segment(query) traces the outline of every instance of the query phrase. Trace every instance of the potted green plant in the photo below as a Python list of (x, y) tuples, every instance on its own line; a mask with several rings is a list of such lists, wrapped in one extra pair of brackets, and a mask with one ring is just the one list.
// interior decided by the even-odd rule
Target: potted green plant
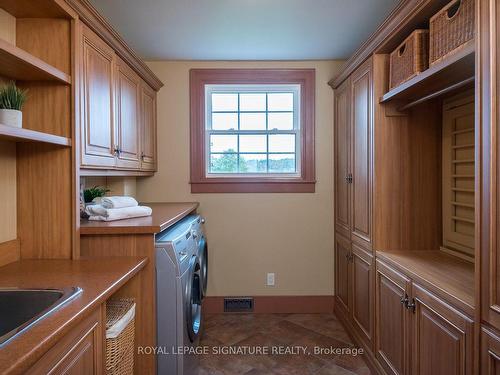
[(0, 88), (0, 124), (16, 127), (22, 127), (22, 108), (27, 98), (27, 90), (22, 90), (17, 87), (13, 81), (1, 87)]
[(83, 194), (84, 196), (84, 201), (87, 205), (92, 203), (95, 198), (102, 197), (108, 192), (110, 191), (110, 190), (103, 187), (95, 186), (92, 187), (84, 190)]

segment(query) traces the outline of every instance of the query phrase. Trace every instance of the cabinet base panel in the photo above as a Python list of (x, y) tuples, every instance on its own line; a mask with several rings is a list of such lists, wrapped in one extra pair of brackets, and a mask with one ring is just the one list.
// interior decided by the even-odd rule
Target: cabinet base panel
[(381, 375), (385, 375), (386, 373), (380, 365), (371, 349), (367, 346), (351, 324), (346, 314), (347, 312), (340, 308), (339, 307), (339, 303), (336, 299), (334, 306), (334, 312), (335, 314), (343, 325), (351, 338), (358, 347), (363, 348), (364, 352), (363, 356), (367, 364), (371, 371), (375, 374)]

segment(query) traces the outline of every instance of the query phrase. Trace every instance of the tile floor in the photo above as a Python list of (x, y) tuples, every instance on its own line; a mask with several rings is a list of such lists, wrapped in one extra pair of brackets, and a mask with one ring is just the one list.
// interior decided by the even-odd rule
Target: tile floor
[[(371, 374), (362, 355), (318, 353), (316, 348), (355, 348), (354, 344), (334, 314), (215, 314), (205, 316), (205, 329), (202, 339), (201, 345), (206, 346), (209, 354), (200, 356), (198, 375), (335, 375)], [(245, 350), (268, 350), (261, 355), (225, 354), (217, 354), (229, 346), (233, 346)], [(299, 354), (277, 354), (277, 350), (293, 350)], [(300, 349), (299, 345), (308, 349)]]

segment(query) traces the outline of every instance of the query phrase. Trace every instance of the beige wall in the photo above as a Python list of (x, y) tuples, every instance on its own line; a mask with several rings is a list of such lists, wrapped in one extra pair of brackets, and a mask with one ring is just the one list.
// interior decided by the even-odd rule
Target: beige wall
[[(137, 190), (139, 199), (145, 201), (200, 201), (200, 211), (205, 217), (210, 249), (210, 269), (209, 294), (214, 296), (269, 295), (333, 295), (333, 289), (333, 128), (333, 93), (327, 83), (341, 67), (341, 61), (312, 61), (301, 62), (150, 62), (150, 67), (166, 85), (158, 94), (158, 127), (159, 171), (153, 178), (138, 179)], [(218, 68), (265, 67), (316, 68), (316, 171), (317, 181), (316, 194), (191, 194), (189, 182), (189, 68)], [(267, 272), (276, 272), (276, 284), (273, 288), (265, 285)]]
[[(16, 195), (16, 147), (15, 143), (9, 142), (4, 142), (0, 141), (0, 231), (0, 243), (8, 241), (17, 238)], [(16, 19), (1, 9), (0, 10), (0, 38), (15, 45), (16, 25)], [(0, 76), (0, 84), (5, 80)]]
[(108, 196), (119, 195), (125, 195), (129, 196), (136, 197), (137, 194), (136, 189), (136, 177), (107, 177), (91, 176), (89, 177), (81, 177), (81, 185), (84, 189), (96, 186), (104, 187), (110, 190), (106, 195)]

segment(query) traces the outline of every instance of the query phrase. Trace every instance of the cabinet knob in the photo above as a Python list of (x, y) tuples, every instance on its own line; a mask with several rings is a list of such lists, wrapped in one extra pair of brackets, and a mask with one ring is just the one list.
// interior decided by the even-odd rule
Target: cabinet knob
[(403, 304), (405, 308), (406, 307), (407, 307), (409, 300), (407, 294), (404, 294), (404, 296), (402, 296), (400, 300), (401, 304)]
[(141, 160), (144, 161), (145, 157), (145, 153), (143, 152), (141, 152)]
[(117, 146), (115, 146), (114, 150), (114, 154), (117, 156), (119, 156), (120, 152), (121, 152), (119, 147)]

